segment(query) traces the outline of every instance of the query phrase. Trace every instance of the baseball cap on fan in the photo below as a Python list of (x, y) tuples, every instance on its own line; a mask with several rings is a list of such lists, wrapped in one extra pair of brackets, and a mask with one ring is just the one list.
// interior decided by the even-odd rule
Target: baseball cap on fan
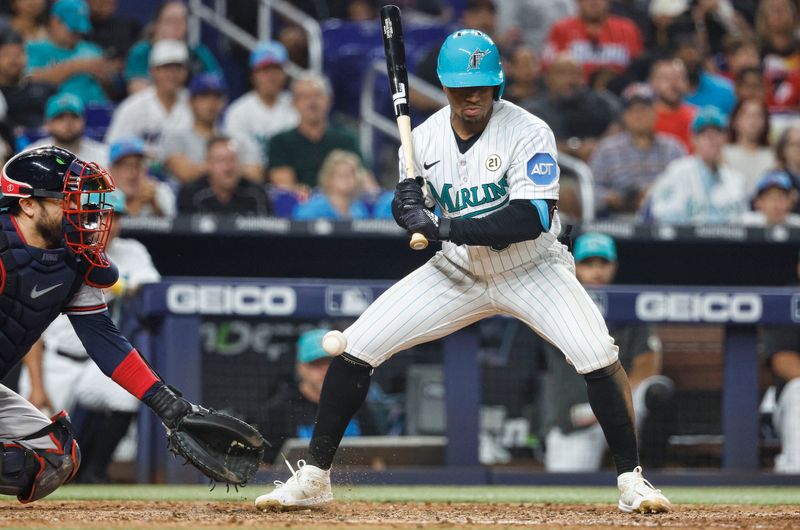
[(251, 53), (249, 63), (252, 70), (258, 69), (273, 65), (283, 66), (288, 59), (288, 54), (286, 49), (280, 42), (274, 41), (261, 41)]
[(297, 352), (296, 359), (298, 363), (310, 363), (329, 356), (322, 347), (322, 340), (325, 334), (329, 332), (329, 329), (312, 329), (300, 335), (297, 344)]
[(642, 103), (648, 105), (652, 105), (655, 101), (655, 94), (651, 87), (645, 83), (632, 83), (622, 91), (622, 97), (623, 105), (625, 109), (629, 108), (637, 103)]
[(691, 127), (692, 132), (695, 134), (699, 133), (708, 128), (713, 128), (724, 131), (728, 126), (728, 120), (725, 114), (715, 106), (706, 106), (700, 108), (693, 121)]
[(172, 64), (186, 64), (189, 58), (188, 47), (183, 41), (171, 39), (157, 41), (152, 47), (149, 56), (149, 67), (157, 67)]
[(757, 197), (767, 190), (774, 188), (789, 192), (793, 189), (792, 179), (787, 172), (778, 170), (779, 171), (771, 171), (765, 174), (757, 183), (754, 196)]
[(689, 5), (689, 0), (651, 0), (649, 7), (649, 14), (651, 18), (664, 17), (674, 18), (680, 15), (688, 9)]
[(85, 109), (84, 104), (80, 97), (71, 93), (61, 93), (50, 97), (47, 101), (45, 109), (45, 119), (49, 121), (63, 114), (73, 114), (80, 117), (84, 117)]
[(617, 257), (616, 246), (613, 239), (609, 236), (605, 234), (594, 232), (588, 232), (578, 237), (575, 242), (573, 254), (577, 263), (590, 258), (597, 257), (610, 262), (617, 262)]
[(145, 156), (145, 146), (143, 140), (137, 137), (131, 137), (129, 138), (122, 138), (111, 144), (110, 148), (109, 159), (111, 165), (115, 164), (120, 160), (128, 156)]
[(202, 73), (195, 76), (192, 80), (189, 87), (190, 95), (195, 96), (203, 94), (215, 94), (223, 96), (227, 94), (227, 86), (223, 77), (217, 74), (211, 73)]
[(89, 9), (84, 0), (57, 0), (53, 5), (50, 12), (51, 16), (58, 18), (69, 30), (75, 33), (84, 34), (89, 33), (92, 28), (89, 15)]

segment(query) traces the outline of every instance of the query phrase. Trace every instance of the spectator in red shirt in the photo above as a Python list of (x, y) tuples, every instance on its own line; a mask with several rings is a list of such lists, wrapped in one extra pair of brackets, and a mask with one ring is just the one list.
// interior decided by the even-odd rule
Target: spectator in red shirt
[(578, 6), (578, 16), (567, 18), (555, 23), (548, 37), (545, 52), (545, 61), (550, 61), (562, 52), (567, 51), (582, 65), (585, 76), (589, 76), (599, 69), (608, 69), (617, 74), (622, 73), (633, 59), (639, 56), (643, 50), (642, 38), (639, 30), (630, 19), (609, 15), (609, 0), (577, 0)]
[(760, 40), (763, 59), (764, 76), (767, 84), (767, 103), (771, 112), (780, 111), (797, 111), (800, 107), (800, 39), (797, 34), (797, 29), (800, 24), (800, 15), (796, 4), (790, 0), (762, 0), (759, 6), (756, 22), (756, 28)]
[(654, 62), (650, 71), (649, 82), (656, 95), (656, 120), (655, 131), (661, 133), (672, 135), (681, 141), (689, 153), (693, 151), (690, 128), (695, 115), (695, 108), (683, 101), (688, 89), (688, 81), (685, 69), (680, 61), (673, 59), (662, 59)]

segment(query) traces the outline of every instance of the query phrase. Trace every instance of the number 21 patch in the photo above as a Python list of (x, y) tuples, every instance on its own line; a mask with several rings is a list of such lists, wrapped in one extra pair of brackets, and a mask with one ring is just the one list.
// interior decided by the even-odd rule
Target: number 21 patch
[(558, 174), (558, 168), (554, 158), (549, 153), (537, 153), (527, 162), (527, 175), (536, 185), (548, 185), (554, 181)]

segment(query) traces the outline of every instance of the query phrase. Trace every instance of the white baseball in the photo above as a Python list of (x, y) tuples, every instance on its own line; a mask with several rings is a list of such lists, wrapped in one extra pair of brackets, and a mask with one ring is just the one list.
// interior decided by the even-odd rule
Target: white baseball
[(347, 345), (347, 340), (341, 331), (334, 330), (325, 334), (322, 340), (322, 347), (330, 356), (338, 356), (345, 352)]

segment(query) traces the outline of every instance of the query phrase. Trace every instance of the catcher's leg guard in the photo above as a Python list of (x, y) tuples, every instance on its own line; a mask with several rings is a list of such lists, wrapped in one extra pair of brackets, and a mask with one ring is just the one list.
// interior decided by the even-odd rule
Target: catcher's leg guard
[(51, 425), (23, 438), (22, 441), (50, 436), (57, 449), (30, 449), (23, 447), (19, 442), (2, 444), (0, 456), (0, 493), (17, 496), (20, 502), (27, 503), (40, 499), (55, 491), (58, 487), (72, 479), (80, 466), (80, 451), (75, 439), (67, 414), (63, 411), (52, 418)]

